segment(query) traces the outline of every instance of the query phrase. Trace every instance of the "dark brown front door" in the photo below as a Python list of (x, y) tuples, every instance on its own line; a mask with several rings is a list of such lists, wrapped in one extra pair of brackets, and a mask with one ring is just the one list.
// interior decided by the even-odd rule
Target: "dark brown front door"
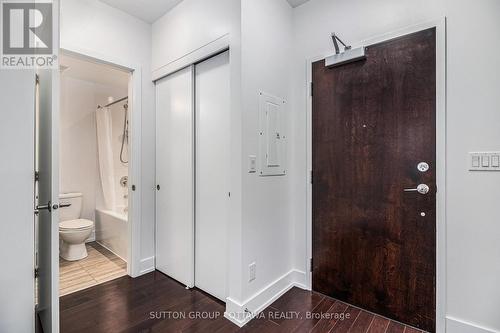
[[(435, 331), (436, 181), (436, 33), (434, 28), (366, 47), (366, 60), (328, 69), (323, 60), (313, 64), (313, 180), (313, 289), (359, 307), (428, 331)], [(417, 188), (419, 184), (429, 185), (428, 194), (404, 190)], [(429, 164), (429, 171), (419, 171), (418, 165), (422, 162)]]

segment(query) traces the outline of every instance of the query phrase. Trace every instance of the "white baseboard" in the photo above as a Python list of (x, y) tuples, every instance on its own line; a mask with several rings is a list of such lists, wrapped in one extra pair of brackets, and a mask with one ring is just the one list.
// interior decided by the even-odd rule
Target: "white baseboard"
[(446, 332), (449, 333), (500, 333), (500, 331), (488, 328), (475, 324), (464, 321), (451, 317), (446, 317)]
[(302, 289), (307, 289), (305, 285), (306, 275), (305, 273), (297, 270), (292, 270), (287, 273), (270, 284), (245, 301), (241, 303), (229, 297), (226, 300), (226, 310), (224, 314), (225, 318), (231, 321), (240, 327), (242, 327), (249, 322), (252, 318), (258, 314), (293, 287), (298, 287)]
[(155, 270), (155, 257), (154, 256), (140, 260), (139, 272), (138, 276), (140, 276), (146, 274)]
[(114, 255), (118, 257), (125, 262), (128, 263), (126, 259), (119, 255), (110, 248), (104, 244), (97, 240), (95, 242), (99, 244), (99, 245), (103, 247), (114, 254)]

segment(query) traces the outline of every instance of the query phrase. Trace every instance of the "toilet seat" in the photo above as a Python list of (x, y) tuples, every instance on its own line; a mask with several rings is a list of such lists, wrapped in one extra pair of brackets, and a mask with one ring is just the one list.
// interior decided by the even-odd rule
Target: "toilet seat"
[(75, 219), (77, 220), (72, 220), (64, 221), (59, 223), (59, 230), (62, 231), (72, 231), (83, 230), (88, 229), (93, 227), (94, 223), (95, 222), (85, 219)]

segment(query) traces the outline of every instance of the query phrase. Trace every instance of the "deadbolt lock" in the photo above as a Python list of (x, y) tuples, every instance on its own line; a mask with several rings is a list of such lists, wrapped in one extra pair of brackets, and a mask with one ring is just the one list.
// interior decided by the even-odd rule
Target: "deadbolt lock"
[(417, 169), (421, 172), (427, 172), (429, 169), (430, 168), (428, 163), (424, 162), (420, 162), (417, 166)]

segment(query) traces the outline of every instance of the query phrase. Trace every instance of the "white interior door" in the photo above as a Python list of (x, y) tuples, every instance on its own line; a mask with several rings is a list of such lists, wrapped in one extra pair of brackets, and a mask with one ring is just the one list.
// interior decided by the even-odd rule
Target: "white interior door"
[(34, 250), (33, 186), (34, 144), (35, 72), (26, 70), (0, 70), (0, 95), (2, 119), (0, 123), (0, 150), (2, 158), (0, 165), (0, 174), (2, 178), (2, 185), (0, 189), (0, 200), (4, 208), (1, 219), (2, 230), (0, 234), (0, 242), (2, 246), (0, 253), (0, 261), (2, 265), (0, 272), (0, 332), (34, 332), (35, 305)]
[(55, 333), (59, 332), (59, 226), (59, 216), (58, 212), (59, 196), (59, 100), (58, 96), (59, 88), (59, 70), (44, 70), (39, 73), (39, 78), (35, 124), (35, 170), (38, 174), (38, 180), (35, 184), (35, 205), (39, 212), (37, 216), (37, 241), (38, 291), (38, 312), (44, 332), (50, 332)]
[(157, 139), (156, 148), (156, 175), (159, 188), (156, 199), (156, 268), (164, 273), (189, 287), (194, 287), (194, 242), (193, 238), (194, 230), (194, 181), (193, 114), (193, 67), (188, 67), (158, 81), (156, 85), (156, 135)]
[(230, 150), (229, 140), (230, 126), (230, 119), (229, 52), (225, 52), (195, 66), (195, 80), (196, 94), (195, 99), (196, 121), (196, 141), (195, 186), (196, 190), (195, 225), (195, 285), (206, 292), (224, 301), (226, 297), (226, 267), (227, 249), (226, 242), (229, 192)]

